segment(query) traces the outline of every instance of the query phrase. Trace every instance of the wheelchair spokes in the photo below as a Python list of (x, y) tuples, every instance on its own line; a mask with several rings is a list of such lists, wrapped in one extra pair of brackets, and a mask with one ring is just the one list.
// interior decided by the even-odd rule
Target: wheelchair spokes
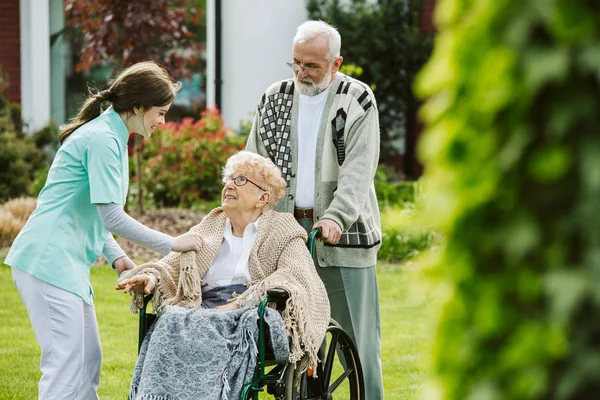
[[(295, 365), (290, 363), (285, 364), (278, 364), (268, 372), (268, 381), (261, 382), (266, 385), (266, 394), (263, 387), (259, 389), (251, 384), (247, 384), (240, 397), (242, 400), (264, 400), (268, 399), (281, 400), (297, 400), (297, 389), (294, 385), (295, 369)], [(260, 382), (259, 386), (263, 386)]]
[(365, 399), (362, 368), (359, 361), (357, 351), (352, 340), (339, 326), (333, 324), (328, 327), (324, 354), (320, 354), (322, 362), (317, 366), (317, 378), (310, 377), (305, 373), (302, 378), (300, 386), (299, 400), (327, 400), (333, 398), (360, 400)]

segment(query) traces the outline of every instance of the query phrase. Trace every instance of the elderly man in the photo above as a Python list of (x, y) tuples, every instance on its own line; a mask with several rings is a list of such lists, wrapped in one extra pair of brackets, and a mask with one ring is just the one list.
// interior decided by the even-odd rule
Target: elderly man
[(298, 27), (293, 43), (292, 62), (287, 64), (293, 69), (294, 77), (271, 85), (260, 100), (246, 149), (270, 158), (279, 166), (287, 183), (286, 195), (275, 208), (280, 211), (292, 212), (298, 221), (307, 231), (315, 227), (322, 227), (322, 242), (318, 244), (315, 259), (317, 270), (326, 287), (330, 299), (332, 315), (356, 342), (365, 374), (366, 392), (368, 400), (383, 399), (380, 348), (380, 326), (379, 299), (375, 265), (381, 240), (380, 218), (373, 180), (378, 162), (380, 144), (378, 114), (375, 98), (368, 85), (338, 72), (343, 60), (340, 54), (341, 38), (336, 29), (321, 21), (307, 21)]

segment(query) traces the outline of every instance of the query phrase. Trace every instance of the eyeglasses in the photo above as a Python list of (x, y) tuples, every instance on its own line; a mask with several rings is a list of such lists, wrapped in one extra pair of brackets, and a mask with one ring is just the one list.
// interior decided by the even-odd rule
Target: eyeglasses
[(307, 73), (311, 74), (312, 73), (318, 73), (321, 69), (321, 67), (313, 67), (305, 66), (301, 64), (294, 62), (295, 63), (286, 62), (286, 63), (294, 72), (298, 72), (301, 69)]
[(234, 178), (230, 176), (224, 176), (222, 180), (223, 185), (227, 185), (229, 182), (233, 181), (235, 185), (236, 186), (240, 187), (245, 185), (249, 182), (257, 187), (263, 191), (267, 192), (267, 190), (266, 190), (249, 179), (247, 177), (243, 176), (238, 176)]

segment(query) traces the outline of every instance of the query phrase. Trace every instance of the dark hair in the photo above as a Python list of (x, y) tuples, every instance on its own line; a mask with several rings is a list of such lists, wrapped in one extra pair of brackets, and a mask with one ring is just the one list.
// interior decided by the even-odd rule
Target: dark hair
[(102, 113), (102, 102), (109, 101), (117, 113), (132, 112), (134, 107), (139, 107), (146, 109), (155, 106), (163, 106), (172, 102), (180, 86), (165, 69), (151, 61), (137, 63), (124, 70), (113, 82), (109, 89), (95, 93), (90, 92), (90, 96), (84, 102), (77, 115), (60, 129), (59, 140), (61, 144), (71, 133), (84, 124), (97, 117)]

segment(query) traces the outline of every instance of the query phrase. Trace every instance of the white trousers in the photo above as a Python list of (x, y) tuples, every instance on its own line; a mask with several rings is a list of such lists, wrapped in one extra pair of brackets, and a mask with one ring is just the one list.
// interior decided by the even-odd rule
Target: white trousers
[(102, 354), (94, 307), (85, 303), (80, 297), (39, 280), (28, 273), (11, 268), (13, 280), (25, 305), (39, 345), (42, 351), (40, 365), (42, 375), (38, 388), (38, 400), (97, 400)]

